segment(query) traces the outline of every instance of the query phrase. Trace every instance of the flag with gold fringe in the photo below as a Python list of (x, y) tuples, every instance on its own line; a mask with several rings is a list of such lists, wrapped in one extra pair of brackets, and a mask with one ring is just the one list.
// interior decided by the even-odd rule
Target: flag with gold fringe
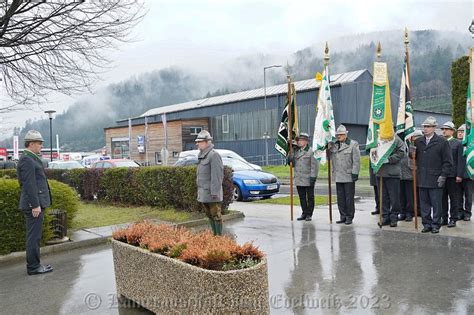
[[(289, 117), (289, 112), (291, 112), (292, 137), (292, 141), (295, 146), (296, 142), (295, 138), (299, 134), (298, 123), (298, 116), (296, 102), (296, 93), (295, 89), (294, 84), (290, 84), (290, 89), (289, 98), (287, 97), (286, 103), (285, 107), (283, 111), (280, 125), (276, 141), (275, 148), (281, 154), (286, 158), (289, 153)], [(291, 109), (289, 108), (291, 105)]]

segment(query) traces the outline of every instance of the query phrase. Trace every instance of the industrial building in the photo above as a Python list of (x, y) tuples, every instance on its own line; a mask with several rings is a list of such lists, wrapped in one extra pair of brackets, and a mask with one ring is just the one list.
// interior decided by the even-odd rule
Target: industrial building
[[(166, 114), (167, 144), (170, 164), (176, 159), (181, 151), (195, 149), (194, 139), (201, 129), (209, 130), (214, 138), (213, 142), (217, 148), (233, 150), (253, 163), (264, 164), (266, 144), (269, 149), (269, 164), (280, 164), (283, 160), (281, 156), (274, 148), (276, 137), (287, 95), (287, 84), (266, 87), (266, 106), (264, 100), (265, 93), (263, 88), (201, 99), (193, 101), (151, 109), (140, 116), (131, 119), (131, 142), (129, 146), (129, 119), (118, 120), (116, 126), (105, 128), (105, 134), (107, 151), (114, 158), (128, 157), (131, 147), (131, 159), (144, 164), (159, 164), (163, 161), (162, 150), (165, 146), (165, 133), (163, 125), (163, 114)], [(370, 109), (372, 88), (372, 74), (365, 69), (356, 71), (331, 75), (330, 80), (335, 120), (337, 125), (345, 124), (349, 131), (349, 137), (358, 141), (362, 146), (365, 142)], [(319, 84), (315, 79), (294, 82), (296, 90), (300, 132), (306, 132), (312, 135), (314, 129), (315, 111), (317, 101)], [(415, 122), (418, 127), (427, 116), (435, 116), (440, 123), (451, 119), (451, 115), (415, 110)], [(393, 119), (396, 121), (399, 96), (392, 92), (391, 99)], [(147, 120), (147, 141), (144, 141), (145, 131), (145, 116)], [(264, 132), (268, 130), (268, 138)]]

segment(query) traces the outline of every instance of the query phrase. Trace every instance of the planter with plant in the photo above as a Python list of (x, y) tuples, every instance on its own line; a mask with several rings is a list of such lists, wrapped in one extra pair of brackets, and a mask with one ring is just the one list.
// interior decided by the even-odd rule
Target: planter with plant
[(141, 222), (113, 232), (112, 247), (118, 296), (125, 297), (158, 314), (183, 313), (198, 313), (215, 314), (230, 313), (263, 314), (269, 313), (267, 263), (262, 252), (251, 243), (239, 245), (230, 236), (214, 236), (210, 231), (194, 232), (184, 228), (179, 228), (168, 225), (158, 225), (147, 222)]

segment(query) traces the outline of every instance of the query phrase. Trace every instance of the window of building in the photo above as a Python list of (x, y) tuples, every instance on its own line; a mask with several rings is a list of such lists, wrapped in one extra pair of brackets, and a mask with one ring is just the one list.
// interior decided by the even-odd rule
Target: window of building
[(112, 158), (115, 159), (125, 158), (129, 157), (129, 140), (126, 136), (122, 138), (112, 138), (111, 145), (112, 143)]
[(155, 152), (155, 164), (162, 164), (162, 157), (160, 152)]
[(227, 134), (229, 133), (229, 115), (222, 115), (222, 133)]
[(190, 127), (190, 135), (197, 135), (202, 131), (202, 127)]

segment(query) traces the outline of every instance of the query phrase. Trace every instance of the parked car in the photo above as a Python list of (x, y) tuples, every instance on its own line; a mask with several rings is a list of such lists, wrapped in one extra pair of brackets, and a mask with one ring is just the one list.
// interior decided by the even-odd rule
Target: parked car
[[(243, 162), (247, 163), (253, 167), (253, 168), (261, 171), (262, 169), (259, 165), (253, 164), (247, 161), (241, 156), (235, 152), (230, 150), (222, 149), (215, 149), (215, 151), (219, 153), (222, 157), (228, 157), (243, 161)], [(189, 151), (184, 151), (180, 152), (178, 159), (182, 159), (187, 157), (188, 156), (196, 156), (199, 154), (199, 150), (187, 150)]]
[(87, 156), (82, 159), (82, 165), (87, 168), (90, 167), (91, 167), (92, 164), (98, 161), (106, 160), (110, 160), (111, 158), (110, 156), (94, 155), (89, 155), (91, 156)]
[[(273, 175), (256, 169), (248, 163), (240, 160), (221, 155), (224, 165), (231, 167), (233, 171), (234, 199), (239, 201), (246, 200), (250, 198), (258, 197), (266, 199), (279, 192), (280, 184), (277, 178)], [(175, 164), (175, 166), (183, 166), (196, 165), (198, 162), (197, 155), (187, 155), (187, 156), (178, 160)]]
[(141, 167), (137, 163), (131, 160), (125, 159), (112, 159), (108, 160), (98, 161), (91, 165), (91, 168), (108, 168), (125, 167), (129, 168), (130, 167)]
[(82, 164), (75, 160), (67, 161), (57, 160), (59, 161), (53, 161), (48, 163), (48, 168), (53, 169), (71, 169), (84, 168), (84, 166)]

